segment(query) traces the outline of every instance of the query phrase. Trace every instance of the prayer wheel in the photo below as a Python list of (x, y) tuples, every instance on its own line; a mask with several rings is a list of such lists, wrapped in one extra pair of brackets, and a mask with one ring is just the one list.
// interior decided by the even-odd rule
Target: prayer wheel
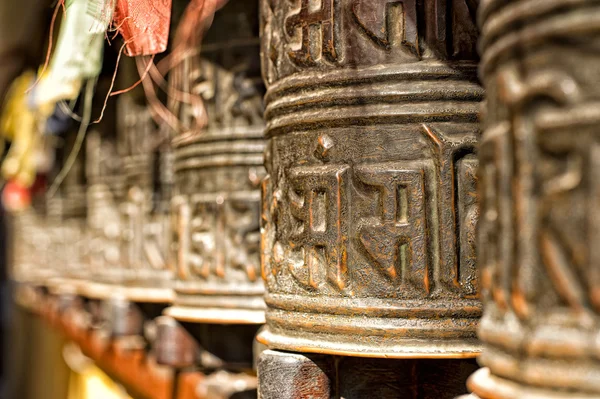
[(477, 115), (483, 92), (477, 82), (475, 45), (477, 34), (471, 1), (392, 1), (324, 0), (320, 2), (305, 0), (279, 2), (264, 0), (262, 4), (262, 61), (266, 92), (267, 177), (264, 182), (262, 255), (263, 275), (266, 282), (267, 326), (258, 339), (270, 347), (285, 350), (361, 356), (446, 358), (475, 356), (481, 350), (475, 336), (480, 312), (474, 238), (478, 214), (476, 184), (478, 125)]
[(481, 210), (478, 246), (484, 308), (479, 334), (485, 346), (479, 361), (485, 367), (470, 378), (470, 389), (481, 398), (590, 398), (600, 396), (600, 379), (598, 314), (600, 307), (598, 292), (598, 234), (600, 228), (596, 169), (600, 159), (599, 131), (600, 115), (600, 57), (595, 49), (600, 39), (600, 6), (594, 1), (519, 0), (507, 1), (486, 0), (481, 3), (479, 14), (482, 58), (480, 72), (487, 91), (485, 128), (480, 145), (479, 187)]
[(121, 159), (117, 151), (117, 144), (116, 135), (102, 134), (98, 131), (92, 131), (87, 135), (86, 144), (86, 155), (88, 186), (87, 200), (88, 204), (88, 216), (87, 225), (89, 249), (87, 260), (89, 271), (89, 275), (81, 291), (82, 295), (88, 299), (105, 300), (115, 293), (114, 285), (118, 285), (121, 281), (122, 267), (122, 252), (120, 246), (120, 238), (123, 223), (119, 208), (121, 203), (124, 199), (125, 183), (121, 168)]
[(265, 82), (266, 168), (262, 198), (262, 272), (266, 287), (266, 325), (257, 340), (269, 348), (258, 360), (259, 396), (264, 399), (305, 397), (364, 397), (368, 386), (368, 397), (452, 397), (463, 392), (467, 374), (476, 367), (472, 359), (481, 352), (476, 332), (481, 310), (475, 248), (475, 231), (479, 213), (476, 190), (477, 146), (479, 135), (478, 110), (484, 93), (477, 80), (475, 1), (261, 0), (261, 52), (263, 77)]
[(170, 73), (171, 96), (170, 109), (179, 119), (172, 143), (173, 177), (171, 263), (176, 271), (174, 303), (157, 322), (156, 356), (158, 362), (179, 369), (191, 366), (200, 367), (206, 375), (196, 388), (199, 396), (221, 398), (256, 398), (256, 374), (253, 370), (253, 342), (259, 326), (264, 322), (263, 282), (260, 273), (260, 183), (263, 176), (264, 129), (262, 99), (264, 92), (260, 71), (257, 4), (243, 0), (231, 0), (225, 7), (218, 11), (200, 46), (188, 50), (185, 59)]
[(160, 132), (155, 127), (148, 106), (137, 104), (132, 97), (122, 96), (118, 105), (118, 129), (120, 136), (120, 147), (125, 153), (122, 159), (125, 181), (126, 197), (121, 207), (124, 226), (121, 236), (123, 259), (123, 273), (122, 284), (125, 297), (132, 302), (169, 304), (172, 300), (172, 272), (167, 266), (168, 214), (161, 209), (157, 203), (159, 184), (159, 167), (169, 166), (159, 164), (158, 139)]
[[(212, 27), (207, 33), (201, 48), (202, 58), (193, 55), (184, 60), (175, 72), (172, 81), (177, 89), (202, 97), (203, 109), (200, 99), (176, 105), (175, 110), (182, 126), (172, 142), (174, 162), (174, 190), (172, 204), (173, 261), (177, 271), (175, 304), (165, 313), (181, 322), (250, 325), (264, 323), (263, 283), (260, 275), (259, 246), (260, 182), (264, 174), (263, 161), (264, 142), (263, 138), (262, 97), (264, 91), (260, 76), (257, 5), (243, 1), (232, 1), (224, 8), (216, 13)], [(207, 117), (207, 127), (199, 129), (202, 117)]]
[(74, 132), (69, 132), (66, 136), (66, 144), (58, 153), (58, 164), (63, 168), (68, 167), (66, 175), (55, 193), (46, 198), (45, 213), (45, 222), (47, 230), (47, 238), (50, 242), (50, 247), (45, 255), (47, 262), (35, 267), (42, 269), (49, 267), (54, 271), (44, 283), (52, 294), (76, 294), (84, 279), (88, 277), (88, 270), (85, 264), (88, 247), (86, 237), (87, 204), (86, 197), (86, 167), (83, 153), (78, 154), (70, 167), (68, 160), (75, 146), (76, 138)]

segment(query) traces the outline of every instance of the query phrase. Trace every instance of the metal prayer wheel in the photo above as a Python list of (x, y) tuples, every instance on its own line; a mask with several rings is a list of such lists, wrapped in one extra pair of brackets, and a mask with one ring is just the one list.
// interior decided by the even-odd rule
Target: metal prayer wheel
[(11, 215), (11, 233), (13, 238), (11, 240), (11, 277), (16, 281), (20, 283), (41, 284), (49, 278), (56, 276), (56, 271), (48, 261), (48, 256), (51, 251), (51, 244), (50, 235), (47, 228), (44, 217), (32, 207)]
[(109, 298), (114, 292), (113, 284), (119, 284), (122, 279), (121, 274), (123, 256), (121, 251), (120, 238), (122, 231), (122, 217), (120, 213), (120, 205), (125, 195), (125, 183), (121, 168), (121, 159), (117, 151), (116, 135), (101, 134), (97, 131), (90, 131), (86, 139), (86, 156), (88, 183), (87, 199), (88, 203), (88, 211), (87, 230), (89, 246), (88, 257), (89, 276), (82, 290), (82, 294), (86, 297), (100, 300)]
[[(248, 325), (264, 323), (263, 283), (260, 276), (259, 246), (260, 182), (264, 175), (263, 160), (264, 147), (262, 113), (262, 96), (264, 92), (260, 76), (257, 6), (251, 2), (232, 1), (217, 13), (212, 28), (207, 32), (202, 45), (202, 58), (196, 56), (188, 57), (175, 71), (171, 81), (177, 89), (202, 96), (206, 115), (196, 102), (178, 104), (175, 109), (181, 124), (180, 130), (172, 142), (174, 161), (174, 192), (172, 207), (173, 262), (177, 268), (176, 295), (174, 305), (166, 310), (167, 315), (184, 322)], [(204, 114), (209, 119), (206, 128), (197, 129)], [(251, 349), (252, 334), (246, 346)]]
[(123, 96), (119, 99), (118, 110), (118, 129), (120, 136), (120, 148), (125, 149), (125, 154), (122, 159), (126, 191), (125, 201), (121, 205), (122, 220), (124, 224), (121, 239), (123, 259), (122, 282), (123, 291), (128, 300), (136, 302), (169, 304), (173, 298), (171, 287), (172, 273), (167, 267), (166, 258), (168, 250), (168, 236), (169, 214), (156, 205), (157, 194), (154, 190), (160, 187), (157, 170), (161, 167), (168, 167), (168, 164), (158, 164), (159, 156), (157, 147), (159, 131), (155, 128), (150, 111), (146, 105), (136, 103), (132, 97)]
[(487, 92), (485, 130), (480, 143), (479, 189), (481, 204), (481, 217), (478, 246), (485, 308), (479, 332), (485, 347), (479, 362), (486, 367), (471, 377), (469, 387), (481, 398), (590, 398), (600, 396), (598, 265), (598, 181), (595, 174), (600, 168), (599, 126), (600, 122), (600, 57), (594, 48), (600, 41), (600, 6), (594, 1), (521, 0), (509, 1), (482, 1), (479, 12), (482, 58), (480, 70)]
[[(45, 283), (50, 292), (60, 294), (68, 292), (70, 294), (76, 293), (83, 279), (89, 277), (85, 262), (87, 254), (86, 225), (87, 210), (86, 197), (86, 169), (83, 154), (79, 154), (66, 175), (57, 192), (53, 196), (46, 198), (46, 226), (50, 244), (47, 255), (47, 264), (53, 269), (54, 273)], [(74, 144), (74, 134), (69, 134), (66, 139), (67, 144), (59, 155), (63, 158), (61, 164), (65, 164)], [(44, 264), (38, 267), (45, 268)]]
[[(76, 292), (75, 285), (86, 275), (85, 259), (87, 245), (85, 238), (85, 216), (73, 216), (70, 201), (60, 195), (48, 200), (46, 222), (46, 229), (50, 242), (47, 255), (47, 260), (53, 271), (46, 283), (50, 290), (68, 290)], [(42, 265), (37, 267), (43, 268), (46, 266)]]
[(261, 0), (262, 69), (267, 88), (265, 113), (267, 145), (262, 217), (262, 263), (266, 289), (266, 327), (257, 339), (272, 349), (340, 355), (397, 358), (474, 358), (481, 351), (475, 331), (481, 314), (475, 256), (474, 236), (478, 215), (476, 188), (476, 147), (479, 135), (477, 115), (483, 92), (476, 79), (476, 28), (472, 1), (415, 1), (307, 0), (279, 1)]

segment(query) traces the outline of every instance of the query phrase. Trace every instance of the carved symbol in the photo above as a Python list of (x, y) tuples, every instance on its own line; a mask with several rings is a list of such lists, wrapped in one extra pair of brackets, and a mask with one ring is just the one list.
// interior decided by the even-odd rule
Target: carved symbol
[(459, 282), (465, 294), (473, 296), (478, 294), (478, 273), (476, 261), (476, 229), (479, 218), (479, 209), (477, 201), (476, 176), (477, 166), (477, 159), (472, 155), (459, 160), (456, 167), (457, 183), (458, 203), (456, 204), (458, 217), (459, 233), (458, 241), (459, 245), (459, 255), (460, 263)]
[(470, 59), (476, 56), (477, 52), (475, 43), (477, 43), (478, 31), (476, 22), (477, 6), (479, 0), (453, 0), (452, 5), (452, 44), (453, 52), (452, 56), (457, 57), (466, 57)]
[[(271, 188), (271, 184), (272, 184), (270, 175), (266, 175), (261, 184), (261, 216), (260, 220), (261, 242), (260, 263), (262, 280), (267, 281), (267, 268), (271, 266), (271, 262), (270, 249), (273, 248), (274, 242), (273, 214), (275, 210), (274, 201)], [(268, 149), (265, 155), (267, 165), (269, 162)]]
[(367, 0), (354, 0), (352, 3), (352, 12), (355, 21), (361, 29), (373, 43), (386, 50), (390, 50), (401, 45), (407, 48), (417, 56), (419, 51), (417, 24), (417, 7), (416, 0), (404, 0), (400, 1), (394, 0), (375, 1)]
[(189, 256), (190, 265), (195, 272), (200, 276), (205, 279), (212, 275), (222, 278), (225, 277), (225, 255), (224, 244), (226, 224), (224, 210), (224, 198), (220, 196), (214, 201), (203, 201), (196, 204), (194, 215), (191, 222), (191, 252)]
[(586, 172), (582, 159), (585, 142), (574, 140), (570, 132), (560, 129), (545, 130), (537, 125), (544, 115), (554, 114), (563, 119), (562, 108), (583, 102), (582, 92), (577, 81), (565, 71), (548, 69), (524, 77), (520, 68), (513, 64), (500, 71), (497, 78), (500, 101), (512, 118), (487, 130), (482, 143), (483, 213), (481, 234), (483, 247), (484, 282), (492, 288), (491, 296), (501, 309), (511, 308), (518, 317), (525, 319), (537, 314), (534, 306), (543, 298), (551, 297), (547, 289), (552, 288), (562, 306), (567, 305), (575, 312), (591, 321), (594, 317), (590, 302), (589, 282), (584, 272), (586, 260), (577, 251), (582, 244), (563, 232), (584, 230), (579, 226), (574, 230), (569, 228), (570, 220), (578, 221), (576, 212), (565, 219), (561, 213), (577, 208), (579, 198), (589, 197), (589, 187), (584, 183)]
[(458, 223), (458, 219), (455, 201), (457, 191), (455, 174), (456, 162), (467, 154), (472, 153), (476, 144), (476, 139), (475, 135), (467, 136), (461, 135), (460, 138), (455, 139), (428, 125), (422, 125), (424, 135), (430, 142), (436, 162), (439, 191), (438, 209), (440, 232), (440, 279), (450, 290), (460, 286), (459, 278), (461, 266), (459, 257), (457, 255), (457, 242), (456, 235)]
[(185, 280), (189, 278), (188, 261), (190, 250), (190, 231), (191, 209), (187, 197), (183, 196), (175, 196), (172, 200), (173, 207), (172, 228), (172, 232), (174, 232), (173, 242), (172, 245), (173, 259), (172, 263), (177, 265), (177, 271), (180, 278)]
[(259, 262), (258, 254), (260, 247), (260, 223), (259, 219), (260, 207), (259, 200), (237, 199), (232, 198), (227, 204), (227, 218), (226, 222), (229, 229), (227, 251), (231, 254), (230, 258), (231, 266), (236, 269), (244, 271), (249, 281), (256, 281), (258, 276)]
[(429, 279), (426, 256), (426, 233), (424, 171), (420, 165), (415, 168), (407, 168), (406, 162), (402, 164), (392, 163), (385, 163), (365, 166), (358, 166), (355, 171), (358, 178), (367, 185), (378, 187), (381, 197), (381, 218), (360, 228), (359, 236), (362, 243), (371, 257), (383, 268), (383, 272), (392, 280), (400, 279), (409, 281), (413, 285), (425, 293), (429, 293)]
[(341, 290), (345, 287), (347, 276), (347, 252), (348, 230), (346, 224), (348, 200), (347, 196), (349, 167), (345, 165), (325, 165), (319, 166), (293, 168), (290, 172), (290, 211), (292, 215), (293, 231), (289, 239), (291, 247), (300, 251), (302, 258), (299, 262), (291, 262), (290, 270), (295, 279), (307, 287), (315, 289), (327, 280), (333, 287)]
[(148, 215), (148, 220), (144, 229), (144, 254), (147, 264), (154, 270), (167, 270), (167, 265), (165, 260), (166, 246), (165, 234), (166, 230), (164, 225), (165, 219), (164, 214), (162, 219)]
[[(312, 0), (300, 0), (300, 8), (299, 12), (293, 15), (289, 16), (285, 22), (285, 28), (289, 37), (296, 37), (298, 29), (300, 32), (300, 37), (301, 45), (300, 49), (291, 51), (288, 54), (291, 60), (296, 64), (300, 66), (314, 66), (322, 56), (331, 62), (335, 62), (338, 58), (338, 53), (335, 44), (335, 3), (339, 0), (321, 0), (321, 7), (314, 11), (314, 4), (319, 2)], [(319, 44), (311, 42), (311, 27), (319, 27), (321, 40)], [(320, 48), (316, 49), (315, 46)]]
[(499, 287), (510, 286), (510, 273), (502, 273), (511, 262), (513, 253), (511, 240), (502, 240), (502, 246), (498, 238), (511, 229), (512, 213), (510, 201), (507, 196), (499, 196), (499, 192), (509, 192), (511, 183), (507, 168), (501, 167), (502, 161), (507, 157), (510, 150), (508, 139), (510, 126), (507, 122), (487, 129), (484, 134), (480, 144), (479, 157), (481, 164), (480, 198), (482, 213), (479, 229), (479, 258), (482, 280), (481, 286), (483, 295), (488, 296), (492, 295), (497, 304), (502, 308), (507, 308), (507, 297)]
[(257, 199), (246, 199), (226, 198), (220, 195), (216, 196), (209, 195), (204, 198), (195, 198), (194, 215), (190, 215), (191, 219), (187, 228), (183, 221), (182, 233), (189, 232), (189, 237), (184, 240), (180, 237), (180, 247), (182, 242), (187, 243), (188, 247), (185, 254), (186, 264), (180, 265), (203, 279), (209, 279), (212, 275), (221, 279), (227, 277), (227, 270), (238, 269), (244, 272), (249, 281), (257, 281), (259, 264), (258, 257), (260, 239), (259, 232), (259, 204)]

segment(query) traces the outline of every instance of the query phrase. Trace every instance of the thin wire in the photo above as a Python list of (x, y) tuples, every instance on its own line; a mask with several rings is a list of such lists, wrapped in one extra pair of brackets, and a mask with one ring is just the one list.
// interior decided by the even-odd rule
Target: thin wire
[[(142, 83), (153, 118), (159, 124), (163, 122), (167, 123), (172, 130), (176, 131), (179, 129), (177, 116), (172, 113), (161, 103), (156, 94), (152, 81), (148, 79), (143, 79)], [(143, 61), (141, 57), (137, 57), (135, 58), (138, 71), (141, 74), (142, 69), (147, 67), (147, 65), (143, 65)], [(150, 63), (154, 64), (151, 60)]]
[(49, 38), (48, 47), (44, 63), (41, 71), (38, 75), (36, 81), (27, 89), (25, 93), (29, 93), (38, 84), (45, 72), (49, 64), (53, 46), (53, 41), (54, 39), (53, 34), (55, 22), (58, 14), (59, 6), (63, 5), (62, 6), (63, 10), (63, 14), (66, 15), (66, 10), (64, 0), (59, 0), (55, 7), (51, 21), (49, 31)]
[(81, 122), (82, 118), (74, 112), (64, 100), (61, 100), (58, 104), (59, 108), (68, 116), (78, 122)]
[(115, 96), (121, 94), (126, 93), (132, 90), (140, 84), (146, 77), (150, 69), (150, 68), (153, 64), (154, 56), (156, 55), (152, 55), (149, 62), (147, 67), (142, 75), (139, 80), (129, 87), (125, 89), (120, 90), (110, 93), (109, 96)]
[(99, 118), (91, 124), (97, 124), (102, 120), (107, 106), (108, 100), (112, 92), (115, 82), (116, 78), (121, 57), (126, 46), (135, 38), (131, 38), (131, 39), (123, 43), (120, 49), (117, 57), (115, 69), (108, 92), (105, 98), (101, 112)]
[(84, 102), (84, 107), (82, 119), (74, 145), (63, 167), (54, 180), (48, 191), (48, 197), (51, 198), (55, 195), (58, 189), (73, 166), (81, 149), (91, 118), (92, 101), (95, 82), (96, 81), (91, 79), (86, 82), (86, 86)]

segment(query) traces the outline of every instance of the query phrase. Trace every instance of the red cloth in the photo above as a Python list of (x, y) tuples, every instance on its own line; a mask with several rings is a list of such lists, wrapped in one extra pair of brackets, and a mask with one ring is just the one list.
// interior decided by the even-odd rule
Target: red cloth
[(114, 21), (114, 25), (125, 40), (126, 44), (126, 54), (130, 56), (147, 55), (157, 54), (165, 51), (167, 47), (171, 13), (172, 0), (117, 0)]

